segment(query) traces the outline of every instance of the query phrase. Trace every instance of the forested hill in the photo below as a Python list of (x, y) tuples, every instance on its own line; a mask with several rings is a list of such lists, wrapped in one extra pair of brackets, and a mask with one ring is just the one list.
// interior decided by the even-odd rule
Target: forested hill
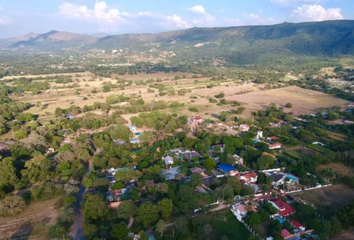
[(354, 21), (350, 20), (341, 20), (339, 21), (332, 21), (301, 23), (285, 23), (276, 25), (266, 26), (225, 27), (215, 28), (195, 28), (177, 31), (154, 34), (128, 34), (112, 36), (97, 39), (92, 37), (75, 35), (69, 38), (59, 38), (49, 41), (36, 41), (32, 39), (18, 43), (13, 43), (6, 47), (11, 48), (21, 47), (22, 50), (28, 48), (40, 50), (51, 49), (50, 44), (54, 45), (53, 49), (58, 49), (62, 50), (68, 47), (83, 50), (102, 49), (106, 50), (123, 49), (129, 53), (140, 52), (146, 52), (157, 55), (167, 51), (173, 56), (177, 58), (185, 59), (222, 58), (237, 62), (250, 63), (264, 59), (277, 59), (282, 56), (286, 57), (293, 56), (329, 56), (350, 55), (354, 54)]

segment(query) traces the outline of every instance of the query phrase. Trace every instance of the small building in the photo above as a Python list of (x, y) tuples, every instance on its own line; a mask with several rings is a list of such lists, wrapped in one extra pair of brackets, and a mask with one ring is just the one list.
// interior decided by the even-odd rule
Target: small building
[(122, 196), (126, 193), (127, 189), (125, 188), (117, 190), (110, 190), (107, 195), (107, 201), (110, 202), (116, 202), (120, 201)]
[(303, 232), (307, 229), (300, 223), (294, 220), (294, 221), (291, 222), (291, 226), (296, 229), (298, 229)]
[(283, 217), (286, 217), (290, 215), (295, 213), (297, 211), (294, 208), (280, 199), (274, 199), (269, 201), (277, 210), (279, 215)]
[(232, 158), (236, 159), (235, 160), (235, 164), (239, 165), (243, 165), (244, 163), (244, 159), (240, 156), (236, 154), (232, 155)]
[(165, 180), (175, 180), (178, 176), (180, 173), (180, 171), (181, 167), (179, 166), (172, 168), (166, 170), (162, 172), (162, 175), (165, 176)]
[(283, 229), (280, 234), (280, 237), (284, 238), (285, 239), (286, 239), (292, 235), (287, 229)]
[(203, 120), (200, 116), (197, 116), (192, 118), (192, 123), (198, 123), (199, 124), (204, 122), (204, 118)]
[(134, 125), (129, 125), (128, 127), (131, 132), (133, 132), (137, 131), (137, 127)]
[(73, 115), (69, 114), (65, 114), (65, 117), (70, 120), (74, 119), (75, 117)]
[(269, 136), (271, 137), (267, 137), (268, 142), (269, 141), (272, 141), (277, 140), (277, 137), (275, 136)]
[(190, 169), (191, 173), (197, 173), (201, 175), (202, 176), (204, 177), (202, 178), (206, 178), (210, 177), (206, 174), (206, 170), (198, 167), (194, 167)]
[(220, 164), (218, 165), (217, 166), (218, 170), (219, 170), (225, 174), (229, 175), (230, 176), (234, 176), (238, 174), (238, 172), (237, 168), (234, 167), (228, 164)]
[(174, 161), (173, 157), (169, 156), (165, 156), (164, 158), (163, 156), (163, 159), (165, 163), (167, 169), (171, 167), (174, 163)]
[(135, 139), (130, 139), (130, 143), (133, 144), (139, 144), (140, 143), (140, 139), (138, 138), (133, 138)]
[(263, 138), (263, 131), (259, 131), (259, 129), (256, 133), (256, 139), (259, 140), (261, 138)]
[(276, 156), (272, 154), (267, 152), (263, 152), (262, 155), (265, 156), (270, 157), (274, 159), (276, 159)]
[(240, 178), (239, 176), (241, 182), (245, 184), (255, 184), (257, 182), (258, 176), (256, 172), (250, 172), (246, 173), (240, 174)]
[(246, 132), (250, 130), (250, 126), (246, 124), (241, 124), (239, 127), (239, 131), (244, 132)]
[(286, 177), (286, 175), (282, 173), (273, 173), (268, 176), (269, 177), (273, 178), (273, 183), (271, 184), (275, 187), (279, 187), (279, 186), (284, 184)]
[(270, 143), (269, 144), (268, 143), (269, 147), (270, 150), (274, 150), (281, 149), (282, 148), (282, 144), (280, 143)]

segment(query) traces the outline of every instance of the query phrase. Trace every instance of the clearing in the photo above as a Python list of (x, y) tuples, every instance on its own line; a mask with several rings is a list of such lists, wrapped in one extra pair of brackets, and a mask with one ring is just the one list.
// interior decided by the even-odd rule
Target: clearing
[(317, 168), (318, 171), (320, 171), (324, 169), (332, 169), (332, 171), (336, 174), (349, 177), (354, 177), (354, 170), (351, 168), (343, 164), (344, 163), (334, 162), (336, 163), (332, 163), (321, 165), (320, 164)]
[(261, 91), (256, 91), (240, 95), (236, 95), (231, 97), (226, 97), (227, 100), (233, 100), (245, 103), (248, 111), (254, 111), (266, 108), (272, 103), (276, 103), (279, 107), (280, 106), (284, 107), (286, 103), (290, 102), (294, 106), (287, 111), (293, 112), (295, 116), (308, 113), (315, 112), (319, 108), (323, 108), (333, 106), (337, 106), (344, 107), (348, 102), (346, 101), (327, 94), (294, 86)]
[(294, 197), (314, 206), (316, 209), (326, 216), (329, 216), (348, 204), (354, 200), (354, 189), (351, 188), (343, 184), (334, 185), (329, 187), (322, 188), (314, 190), (304, 191), (298, 193), (292, 194)]
[(10, 217), (0, 217), (0, 239), (2, 240), (6, 239), (19, 240), (25, 239), (32, 240), (47, 240), (47, 235), (48, 229), (56, 223), (58, 215), (58, 210), (55, 206), (58, 198), (48, 200), (31, 203), (26, 210), (22, 213), (16, 216)]

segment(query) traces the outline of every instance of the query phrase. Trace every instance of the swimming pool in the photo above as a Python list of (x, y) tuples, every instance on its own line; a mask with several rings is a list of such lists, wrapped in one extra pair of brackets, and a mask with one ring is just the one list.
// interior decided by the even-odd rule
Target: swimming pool
[(298, 178), (290, 174), (288, 174), (287, 173), (286, 178), (294, 182), (298, 182), (300, 180)]

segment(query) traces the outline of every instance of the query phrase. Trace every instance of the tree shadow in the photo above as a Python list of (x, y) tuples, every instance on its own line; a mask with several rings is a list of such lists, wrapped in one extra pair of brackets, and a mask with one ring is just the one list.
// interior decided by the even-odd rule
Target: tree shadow
[(33, 230), (33, 227), (31, 223), (30, 222), (26, 222), (21, 226), (19, 230), (18, 230), (13, 234), (12, 235), (10, 239), (13, 240), (26, 240), (30, 237)]

